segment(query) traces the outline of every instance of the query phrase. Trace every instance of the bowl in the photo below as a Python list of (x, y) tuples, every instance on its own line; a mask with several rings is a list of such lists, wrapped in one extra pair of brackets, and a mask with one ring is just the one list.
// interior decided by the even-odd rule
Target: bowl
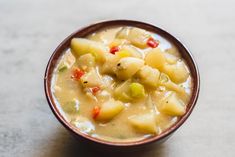
[[(169, 138), (186, 120), (190, 115), (192, 111), (196, 104), (198, 98), (200, 85), (199, 72), (196, 63), (191, 54), (189, 50), (175, 37), (166, 31), (153, 25), (142, 22), (129, 20), (114, 20), (110, 21), (107, 21), (96, 23), (80, 29), (76, 31), (70, 35), (65, 39), (60, 44), (55, 50), (50, 58), (46, 68), (44, 80), (44, 85), (46, 97), (49, 105), (51, 109), (56, 117), (70, 133), (76, 136), (78, 140), (82, 142), (87, 143), (92, 146), (94, 146), (100, 150), (137, 150), (140, 148), (149, 148), (154, 145), (162, 142)], [(139, 141), (125, 142), (113, 142), (107, 141), (100, 139), (95, 138), (80, 132), (73, 126), (68, 122), (67, 122), (59, 111), (56, 104), (52, 93), (51, 86), (51, 82), (54, 70), (59, 59), (63, 54), (64, 51), (69, 47), (71, 39), (75, 37), (84, 37), (98, 30), (108, 27), (112, 27), (113, 26), (132, 26), (141, 28), (158, 34), (162, 36), (174, 44), (179, 50), (182, 56), (188, 65), (189, 69), (191, 73), (193, 82), (192, 95), (190, 100), (187, 106), (186, 112), (176, 123), (159, 135), (144, 139)], [(102, 147), (102, 149), (99, 148)]]

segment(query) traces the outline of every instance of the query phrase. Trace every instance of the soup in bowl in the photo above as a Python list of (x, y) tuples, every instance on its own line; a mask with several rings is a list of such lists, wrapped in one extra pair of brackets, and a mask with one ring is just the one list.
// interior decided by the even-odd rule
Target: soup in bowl
[(71, 35), (57, 48), (48, 65), (45, 78), (45, 86), (46, 94), (53, 111), (59, 120), (70, 130), (78, 135), (95, 142), (112, 145), (139, 145), (160, 139), (166, 137), (179, 127), (186, 119), (191, 112), (196, 102), (199, 88), (199, 75), (195, 64), (191, 56), (185, 47), (176, 39), (164, 31), (151, 25), (133, 21), (121, 21), (110, 21), (97, 24), (85, 28)]

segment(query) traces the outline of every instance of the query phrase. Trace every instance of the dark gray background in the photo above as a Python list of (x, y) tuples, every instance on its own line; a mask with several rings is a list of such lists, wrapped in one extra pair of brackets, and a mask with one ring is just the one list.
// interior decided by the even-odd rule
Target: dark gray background
[(0, 157), (18, 157), (62, 157), (75, 155), (80, 156), (92, 156), (97, 155), (92, 149), (86, 149), (73, 138), (69, 134), (55, 118), (47, 104), (43, 89), (43, 76), (48, 59), (57, 45), (72, 32), (81, 27), (101, 20), (118, 19), (130, 19), (144, 21), (166, 29), (181, 40), (192, 52), (199, 66), (201, 77), (201, 91), (198, 103), (193, 113), (186, 123), (165, 143), (156, 149), (135, 154), (136, 157), (144, 156), (148, 157), (155, 156), (163, 157), (176, 156), (184, 157), (195, 156), (212, 157), (235, 156), (235, 121), (235, 105), (234, 101), (235, 95), (235, 71), (235, 0), (179, 0), (175, 1), (161, 0), (119, 0), (87, 1), (71, 0), (0, 0), (0, 124)]

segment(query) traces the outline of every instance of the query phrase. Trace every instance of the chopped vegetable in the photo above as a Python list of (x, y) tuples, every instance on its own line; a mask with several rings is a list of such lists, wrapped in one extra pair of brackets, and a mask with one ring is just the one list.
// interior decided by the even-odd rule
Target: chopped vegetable
[(159, 45), (159, 41), (158, 43), (154, 38), (150, 37), (147, 41), (147, 45), (153, 48), (155, 48)]
[(103, 103), (99, 112), (99, 113), (96, 117), (97, 120), (104, 121), (108, 121), (115, 117), (116, 116), (124, 109), (124, 105), (121, 101), (117, 101), (113, 99), (109, 99), (107, 102)]
[(176, 64), (177, 62), (178, 59), (179, 61), (179, 57), (173, 55), (169, 53), (165, 52), (164, 54), (167, 62), (169, 64)]
[(100, 91), (101, 88), (98, 86), (91, 88), (93, 95), (94, 95), (99, 91)]
[(142, 54), (136, 47), (129, 45), (123, 45), (121, 51), (128, 52), (128, 56), (132, 57), (141, 58), (142, 60)]
[(80, 67), (84, 69), (85, 70), (84, 66), (85, 67), (94, 67), (95, 65), (95, 59), (93, 55), (89, 53), (87, 54), (82, 55), (78, 58), (77, 62), (79, 66)]
[(186, 110), (185, 105), (177, 96), (176, 93), (172, 92), (162, 100), (160, 104), (160, 111), (168, 115), (175, 116), (180, 116), (184, 114)]
[(181, 83), (186, 81), (189, 76), (189, 73), (184, 63), (182, 62), (178, 62), (177, 64), (169, 65), (171, 64), (166, 64), (163, 69), (163, 70), (171, 79), (173, 81), (176, 83)]
[(123, 28), (125, 29), (121, 29), (117, 34), (117, 38), (122, 39), (126, 39), (130, 41), (134, 46), (141, 48), (146, 48), (147, 46), (145, 42), (145, 40), (151, 35), (148, 32), (142, 29), (138, 28)]
[(171, 90), (175, 91), (179, 94), (185, 96), (183, 97), (187, 97), (187, 95), (185, 91), (184, 87), (182, 87), (178, 85), (171, 81), (169, 77), (167, 77), (169, 76), (163, 73), (161, 73), (158, 84), (165, 87), (169, 90)]
[(116, 76), (120, 79), (121, 79), (125, 80), (131, 78), (143, 65), (144, 67), (144, 61), (141, 59), (136, 58), (132, 57), (126, 57), (121, 59), (119, 59), (121, 60), (117, 63), (115, 71)]
[(80, 80), (80, 81), (84, 88), (85, 87), (90, 87), (101, 86), (103, 85), (103, 81), (102, 81), (101, 77), (95, 69), (93, 69), (83, 75)]
[(110, 53), (113, 54), (114, 54), (120, 50), (121, 49), (117, 46), (114, 46), (110, 48)]
[(97, 117), (100, 113), (100, 107), (99, 106), (95, 106), (92, 111), (92, 115), (93, 119), (96, 119)]
[(158, 132), (155, 120), (155, 115), (152, 113), (148, 113), (144, 114), (136, 115), (129, 117), (129, 121), (132, 126), (138, 131), (144, 133), (155, 134), (159, 133)]
[(150, 87), (157, 87), (159, 79), (160, 74), (159, 70), (146, 65), (142, 67), (137, 73), (137, 77), (140, 78), (140, 82)]
[(140, 98), (145, 96), (145, 93), (144, 86), (139, 83), (131, 83), (130, 86), (130, 92), (132, 97), (136, 98)]
[(131, 80), (128, 80), (124, 82), (117, 86), (114, 91), (114, 96), (115, 98), (124, 102), (128, 102), (132, 100), (130, 93), (129, 86), (130, 88)]
[(66, 64), (62, 64), (58, 67), (58, 71), (61, 72), (62, 72), (68, 69), (68, 66)]
[(84, 71), (80, 70), (82, 69), (76, 68), (75, 68), (72, 73), (71, 79), (72, 78), (76, 80), (78, 80), (85, 74)]
[(120, 58), (130, 57), (131, 55), (129, 51), (125, 50), (121, 50), (117, 52), (116, 55)]
[(118, 62), (120, 58), (119, 57), (118, 58), (116, 54), (120, 52), (118, 52), (114, 55), (108, 53), (106, 56), (106, 61), (101, 67), (101, 71), (104, 75), (104, 73), (107, 74), (114, 74), (114, 67), (115, 67), (117, 62)]
[(114, 39), (109, 45), (109, 47), (112, 47), (122, 45), (128, 43), (130, 43), (125, 39)]
[(73, 54), (78, 57), (84, 54), (90, 53), (95, 57), (97, 61), (104, 62), (105, 60), (105, 56), (108, 51), (107, 47), (103, 44), (99, 42), (94, 41), (82, 38), (73, 38), (71, 41), (71, 49)]
[(147, 54), (145, 58), (145, 63), (150, 66), (157, 69), (162, 70), (163, 66), (165, 65), (166, 61), (165, 57), (163, 53), (160, 49), (161, 48), (153, 48), (155, 49), (151, 49), (148, 53), (147, 51)]

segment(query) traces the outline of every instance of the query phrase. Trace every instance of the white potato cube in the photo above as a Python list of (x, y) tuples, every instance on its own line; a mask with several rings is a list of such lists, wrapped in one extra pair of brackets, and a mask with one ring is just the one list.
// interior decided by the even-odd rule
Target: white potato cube
[(95, 69), (92, 69), (92, 70), (86, 73), (80, 78), (81, 84), (85, 87), (89, 87), (102, 86), (103, 84), (103, 82), (101, 76), (99, 76), (99, 75)]
[(89, 53), (87, 54), (85, 54), (79, 57), (77, 62), (80, 68), (81, 67), (84, 71), (85, 69), (85, 67), (94, 67), (95, 65), (95, 60), (94, 56)]
[(156, 87), (158, 86), (158, 82), (160, 75), (160, 74), (159, 70), (153, 68), (149, 66), (146, 65), (144, 66), (138, 71), (137, 75), (140, 79), (140, 82), (151, 87)]
[(171, 93), (161, 100), (159, 107), (160, 105), (160, 111), (168, 115), (175, 116), (182, 116), (186, 111), (186, 107), (184, 103), (177, 97), (176, 93), (172, 92)]
[(165, 57), (163, 53), (160, 49), (161, 48), (153, 48), (155, 49), (151, 49), (149, 52), (148, 51), (146, 56), (145, 59), (146, 64), (152, 67), (157, 69), (162, 70), (163, 66), (165, 65), (166, 61)]
[(143, 133), (154, 134), (158, 134), (158, 130), (156, 125), (155, 116), (153, 113), (145, 113), (147, 114), (135, 115), (128, 118), (130, 123), (136, 130), (137, 131)]
[(180, 61), (182, 62), (177, 62), (177, 64), (172, 64), (174, 65), (167, 64), (164, 66), (164, 70), (163, 70), (171, 79), (173, 81), (177, 83), (181, 83), (186, 81), (189, 76), (189, 73), (184, 62)]
[(103, 104), (102, 104), (99, 115), (97, 116), (97, 120), (104, 121), (108, 121), (110, 120), (119, 114), (124, 108), (124, 104), (120, 101), (116, 101), (113, 99), (111, 99), (109, 100)]
[(117, 33), (117, 38), (126, 39), (130, 41), (134, 46), (141, 48), (146, 48), (147, 46), (146, 42), (147, 40), (150, 36), (151, 35), (144, 30), (139, 28), (124, 28)]
[(121, 79), (125, 80), (131, 78), (138, 70), (144, 66), (144, 61), (141, 59), (136, 58), (132, 57), (128, 57), (124, 58), (120, 59), (120, 60), (117, 64), (115, 69), (115, 73), (118, 78)]
[(82, 38), (73, 38), (71, 41), (71, 50), (74, 55), (78, 57), (82, 55), (87, 53), (91, 53), (96, 59), (97, 61), (104, 62), (105, 60), (105, 56), (107, 52), (108, 54), (108, 48), (103, 44), (99, 42), (94, 41)]

